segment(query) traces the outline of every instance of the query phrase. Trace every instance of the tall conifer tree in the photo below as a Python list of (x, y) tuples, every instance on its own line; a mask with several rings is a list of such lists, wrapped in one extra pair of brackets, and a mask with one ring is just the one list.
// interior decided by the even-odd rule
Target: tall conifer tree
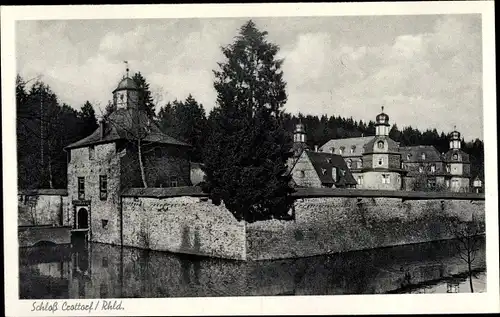
[(205, 149), (204, 158), (208, 189), (214, 202), (222, 201), (237, 219), (250, 222), (274, 218), (282, 219), (287, 217), (292, 202), (290, 198), (291, 189), (289, 185), (290, 177), (286, 175), (288, 159), (290, 155), (291, 139), (283, 127), (283, 107), (287, 99), (281, 66), (283, 61), (275, 58), (279, 48), (266, 40), (267, 32), (260, 32), (251, 20), (240, 28), (239, 34), (233, 43), (221, 49), (227, 61), (218, 64), (220, 69), (215, 71), (215, 78), (214, 86), (217, 92), (217, 105), (210, 114), (210, 132)]

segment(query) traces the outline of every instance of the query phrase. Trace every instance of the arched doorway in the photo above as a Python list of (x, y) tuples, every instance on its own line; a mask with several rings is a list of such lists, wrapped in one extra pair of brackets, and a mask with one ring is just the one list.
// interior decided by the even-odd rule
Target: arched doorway
[(77, 213), (77, 229), (87, 229), (89, 228), (88, 221), (88, 212), (86, 208), (80, 208)]

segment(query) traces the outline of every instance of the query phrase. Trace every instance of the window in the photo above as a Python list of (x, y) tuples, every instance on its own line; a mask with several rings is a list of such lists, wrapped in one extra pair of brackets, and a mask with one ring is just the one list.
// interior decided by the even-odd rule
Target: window
[(382, 184), (390, 184), (390, 175), (386, 174), (382, 174)]
[(347, 167), (350, 169), (352, 165), (352, 160), (350, 159), (348, 159), (346, 163), (347, 163)]
[(398, 174), (396, 179), (398, 184), (401, 182), (401, 176), (399, 175)]
[(99, 176), (100, 190), (100, 199), (103, 200), (107, 200), (107, 176), (105, 175), (101, 175)]
[(362, 185), (363, 183), (363, 176), (359, 176), (358, 175), (357, 180), (358, 185)]
[(435, 165), (431, 165), (431, 171), (433, 174), (436, 170), (436, 166)]
[(81, 200), (85, 199), (85, 184), (84, 177), (78, 177), (78, 199)]
[(446, 170), (449, 174), (450, 170), (450, 165), (447, 165), (446, 168)]
[(407, 154), (407, 160), (410, 160), (411, 156), (411, 154)]
[(156, 148), (155, 149), (155, 155), (157, 158), (161, 158), (162, 156), (162, 149), (158, 147)]
[(361, 159), (357, 162), (358, 168), (362, 168), (363, 160)]
[(424, 153), (421, 154), (421, 159), (424, 160), (426, 159), (426, 154)]
[(356, 146), (352, 146), (351, 149), (350, 153), (353, 154), (355, 152)]
[(106, 229), (108, 224), (108, 220), (106, 219), (102, 219), (101, 222), (102, 224), (102, 228)]
[(345, 148), (344, 147), (340, 147), (339, 152), (341, 154), (343, 154)]
[(305, 172), (304, 171), (300, 171), (299, 173), (299, 177), (304, 178), (305, 176)]
[(421, 166), (419, 166), (419, 173), (423, 173), (423, 167)]
[(445, 185), (448, 189), (450, 186), (450, 181), (449, 180), (445, 180)]
[(453, 160), (458, 160), (458, 154), (456, 153), (454, 154), (453, 155)]
[(337, 170), (334, 166), (332, 169), (332, 177), (335, 182), (337, 181)]
[(327, 158), (327, 162), (331, 164), (332, 163), (332, 159), (331, 158)]
[(383, 165), (383, 160), (381, 157), (378, 161), (378, 165)]
[(322, 173), (323, 175), (327, 175), (327, 169), (323, 168), (322, 169)]
[(343, 176), (345, 175), (345, 170), (344, 169), (340, 169), (340, 175)]
[(94, 159), (95, 153), (95, 148), (94, 146), (90, 146), (89, 149), (89, 158), (90, 160)]
[(177, 176), (171, 176), (170, 181), (170, 187), (177, 187), (178, 185), (178, 180)]
[(432, 179), (428, 179), (430, 180), (427, 180), (427, 184), (428, 188), (433, 189), (435, 189), (436, 185), (436, 181)]
[(384, 147), (384, 142), (383, 141), (379, 141), (377, 144), (377, 146), (379, 149), (383, 149)]

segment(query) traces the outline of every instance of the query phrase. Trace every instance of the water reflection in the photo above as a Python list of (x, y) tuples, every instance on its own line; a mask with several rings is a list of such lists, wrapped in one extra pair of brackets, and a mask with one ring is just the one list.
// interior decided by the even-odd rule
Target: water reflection
[[(431, 243), (297, 259), (252, 262), (230, 261), (120, 247), (96, 243), (85, 245), (27, 248), (20, 249), (20, 297), (24, 299), (33, 298), (111, 298), (164, 297), (278, 295), (317, 295), (386, 293), (427, 281), (441, 279), (467, 270), (466, 265), (457, 255), (456, 241), (442, 241)], [(485, 268), (484, 239), (481, 239), (481, 247), (472, 268)]]

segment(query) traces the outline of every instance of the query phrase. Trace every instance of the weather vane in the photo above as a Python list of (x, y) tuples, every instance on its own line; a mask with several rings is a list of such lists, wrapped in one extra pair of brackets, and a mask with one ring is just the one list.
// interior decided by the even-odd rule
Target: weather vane
[(124, 62), (126, 66), (126, 77), (129, 77), (129, 68), (128, 61), (124, 61)]

